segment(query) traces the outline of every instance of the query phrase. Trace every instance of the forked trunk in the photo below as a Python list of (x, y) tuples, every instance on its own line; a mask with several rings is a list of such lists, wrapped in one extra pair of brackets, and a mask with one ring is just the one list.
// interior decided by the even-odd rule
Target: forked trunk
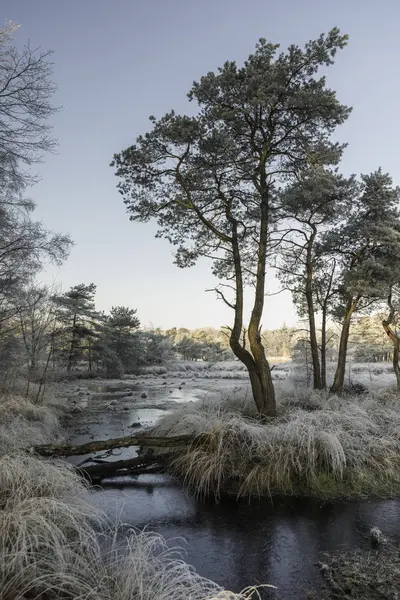
[(346, 306), (346, 310), (342, 326), (339, 347), (338, 362), (333, 383), (330, 389), (331, 393), (341, 393), (343, 389), (345, 374), (348, 344), (351, 320), (353, 314), (357, 306), (359, 299), (350, 299)]
[[(262, 343), (260, 330), (262, 314), (264, 306), (265, 290), (265, 280), (266, 260), (268, 233), (268, 196), (266, 194), (262, 201), (261, 210), (260, 236), (258, 246), (256, 285), (254, 303), (249, 324), (248, 333), (249, 343), (255, 366), (254, 372), (249, 371), (254, 396), (261, 415), (266, 416), (274, 416), (276, 413), (276, 401), (270, 366)], [(254, 392), (254, 383), (256, 383), (256, 391), (261, 387), (261, 392)]]
[(234, 307), (235, 313), (234, 325), (231, 331), (230, 342), (231, 349), (239, 360), (244, 363), (248, 371), (254, 400), (258, 411), (261, 417), (272, 416), (276, 415), (276, 407), (275, 392), (272, 380), (270, 367), (266, 357), (259, 330), (264, 300), (265, 268), (266, 242), (266, 231), (261, 234), (263, 242), (260, 242), (261, 250), (261, 261), (259, 248), (259, 256), (255, 300), (248, 331), (248, 335), (251, 353), (247, 350), (241, 342), (241, 336), (243, 329), (243, 281), (241, 261), (237, 232), (237, 224), (232, 220), (232, 246), (235, 272), (236, 298)]

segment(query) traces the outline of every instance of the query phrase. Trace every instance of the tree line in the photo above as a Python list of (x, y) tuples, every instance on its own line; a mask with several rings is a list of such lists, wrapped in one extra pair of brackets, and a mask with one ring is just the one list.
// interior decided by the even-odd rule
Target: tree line
[(2, 336), (0, 340), (0, 351), (5, 375), (9, 376), (11, 370), (17, 371), (26, 366), (29, 381), (40, 381), (44, 385), (46, 378), (53, 374), (59, 376), (66, 372), (75, 375), (77, 370), (110, 377), (119, 377), (126, 373), (135, 373), (139, 367), (165, 363), (174, 359), (213, 361), (225, 360), (232, 355), (223, 332), (210, 328), (191, 331), (184, 328), (166, 330), (141, 328), (136, 309), (123, 306), (112, 307), (108, 314), (97, 310), (95, 304), (96, 284), (77, 284), (64, 293), (56, 293), (47, 287), (34, 284), (8, 299), (8, 315), (2, 319)]
[[(45, 377), (51, 374), (74, 373), (78, 370), (110, 377), (119, 377), (126, 373), (135, 373), (140, 367), (167, 363), (174, 360), (203, 361), (212, 362), (236, 359), (229, 345), (229, 337), (224, 329), (202, 328), (192, 330), (176, 327), (165, 330), (158, 328), (141, 328), (136, 309), (123, 306), (112, 307), (109, 313), (97, 310), (95, 304), (96, 284), (78, 284), (61, 294), (43, 286), (33, 285), (9, 300), (9, 308), (13, 307), (12, 316), (3, 320), (1, 347), (4, 365), (7, 360), (17, 369), (26, 364), (29, 381), (45, 381)], [(353, 324), (350, 333), (351, 358), (357, 362), (370, 362), (392, 359), (392, 346), (382, 327), (382, 318), (378, 315), (363, 317)], [(312, 364), (308, 331), (284, 325), (278, 329), (262, 331), (262, 339), (269, 357), (292, 360), (308, 368)], [(340, 329), (330, 328), (326, 354), (331, 362), (337, 357), (340, 341)], [(316, 340), (321, 343), (321, 329)]]

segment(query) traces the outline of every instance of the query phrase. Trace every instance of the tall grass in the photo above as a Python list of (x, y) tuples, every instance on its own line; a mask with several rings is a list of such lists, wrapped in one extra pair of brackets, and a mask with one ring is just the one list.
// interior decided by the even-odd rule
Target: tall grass
[(218, 402), (210, 399), (184, 407), (163, 418), (153, 430), (157, 435), (208, 434), (207, 442), (202, 437), (192, 443), (189, 448), (177, 450), (171, 469), (182, 478), (187, 486), (200, 496), (214, 495), (218, 497), (225, 492), (235, 493), (240, 496), (265, 495), (271, 494), (309, 496), (328, 498), (375, 496), (388, 497), (400, 494), (400, 409), (397, 397), (369, 395), (361, 399), (353, 397), (340, 398), (320, 393), (305, 393), (296, 397), (291, 396), (284, 398), (279, 407), (278, 417), (264, 424), (253, 418), (246, 399), (241, 408), (237, 398)]
[(90, 503), (89, 491), (74, 472), (64, 465), (21, 454), (2, 458), (0, 464), (0, 598), (18, 600), (28, 598), (39, 598), (43, 600), (169, 600), (244, 599), (252, 597), (253, 590), (239, 594), (228, 593), (216, 584), (198, 575), (193, 568), (183, 561), (179, 549), (169, 548), (163, 538), (157, 534), (130, 530), (122, 526), (111, 527), (103, 515), (96, 514)]
[(73, 468), (60, 461), (43, 460), (22, 449), (57, 437), (60, 433), (58, 421), (49, 407), (33, 405), (27, 398), (7, 393), (0, 401), (0, 600), (26, 600), (30, 598), (46, 600), (249, 600), (256, 591), (250, 589), (240, 594), (225, 591), (216, 584), (198, 575), (193, 568), (183, 561), (179, 550), (168, 546), (164, 539), (155, 533), (134, 531), (122, 525), (111, 525), (105, 517), (94, 509), (90, 501), (91, 492)]
[(52, 406), (39, 406), (34, 404), (27, 398), (23, 396), (7, 393), (0, 395), (0, 455), (9, 453), (24, 448), (28, 448), (37, 445), (54, 442), (62, 438), (62, 434), (58, 418)]

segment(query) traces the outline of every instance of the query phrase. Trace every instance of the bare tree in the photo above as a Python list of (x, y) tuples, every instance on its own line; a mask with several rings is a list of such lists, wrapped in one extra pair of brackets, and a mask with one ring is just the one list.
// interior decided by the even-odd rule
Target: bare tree
[(55, 314), (55, 306), (51, 299), (54, 293), (49, 291), (47, 287), (34, 284), (23, 291), (20, 297), (18, 309), (19, 325), (26, 354), (29, 372), (34, 372), (38, 367), (41, 360), (44, 356), (48, 357), (46, 351), (50, 344), (50, 335), (54, 328)]
[(12, 44), (12, 34), (17, 28), (10, 23), (6, 28), (0, 31), (0, 181), (12, 179), (20, 184), (32, 183), (34, 176), (24, 167), (29, 167), (40, 160), (44, 152), (52, 151), (56, 144), (50, 133), (51, 129), (48, 119), (57, 110), (52, 106), (51, 101), (55, 88), (52, 78), (53, 66), (50, 60), (51, 52), (25, 46), (21, 51)]

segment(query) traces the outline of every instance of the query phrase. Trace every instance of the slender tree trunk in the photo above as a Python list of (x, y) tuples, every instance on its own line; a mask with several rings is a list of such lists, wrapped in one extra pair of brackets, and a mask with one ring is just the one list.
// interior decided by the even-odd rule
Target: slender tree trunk
[(393, 367), (396, 378), (397, 388), (400, 392), (400, 367), (399, 363), (400, 353), (400, 340), (396, 334), (390, 327), (394, 317), (394, 309), (391, 302), (391, 296), (390, 294), (388, 303), (391, 310), (388, 319), (383, 321), (382, 324), (385, 331), (393, 344), (393, 350), (392, 359)]
[(50, 347), (48, 351), (46, 363), (41, 376), (39, 383), (39, 387), (36, 395), (35, 402), (37, 404), (38, 404), (41, 397), (43, 399), (45, 388), (46, 381), (46, 377), (49, 366), (52, 353), (52, 347), (50, 344)]
[(313, 294), (313, 274), (312, 253), (313, 245), (317, 231), (315, 226), (311, 225), (313, 231), (307, 244), (306, 261), (306, 283), (305, 292), (307, 304), (308, 317), (309, 327), (310, 345), (313, 368), (313, 385), (314, 389), (321, 389), (322, 387), (320, 362), (315, 321), (315, 314)]
[(261, 336), (261, 319), (264, 306), (265, 290), (265, 280), (266, 260), (268, 237), (268, 196), (263, 198), (261, 209), (261, 216), (260, 235), (258, 247), (257, 274), (254, 304), (249, 324), (248, 333), (249, 343), (256, 367), (254, 372), (250, 374), (250, 379), (254, 378), (254, 384), (252, 383), (253, 394), (256, 394), (262, 401), (262, 414), (268, 416), (274, 416), (276, 413), (276, 401), (270, 366), (267, 359)]
[(69, 351), (67, 367), (67, 371), (70, 372), (72, 369), (74, 361), (75, 350), (76, 340), (76, 323), (77, 315), (78, 314), (74, 313), (72, 329), (72, 337)]
[(52, 362), (52, 366), (53, 372), (55, 371), (56, 367), (56, 358), (55, 339), (55, 334), (53, 330), (51, 337), (51, 344)]
[(322, 316), (321, 333), (321, 381), (322, 389), (327, 390), (327, 375), (326, 371), (327, 353), (327, 323), (329, 302), (331, 298), (332, 289), (336, 267), (336, 260), (332, 259), (332, 267), (329, 275), (328, 284), (325, 294), (322, 298), (317, 295), (318, 302), (321, 309)]
[(350, 299), (347, 304), (340, 337), (338, 361), (333, 384), (329, 390), (333, 393), (341, 393), (343, 388), (344, 382), (346, 364), (348, 343), (351, 320), (353, 314), (357, 306), (359, 299)]
[(393, 360), (393, 367), (396, 378), (397, 386), (398, 391), (400, 391), (400, 373), (399, 356), (400, 352), (399, 351), (399, 341), (398, 339), (394, 345)]
[(322, 389), (326, 390), (327, 385), (326, 376), (326, 356), (327, 348), (326, 333), (327, 311), (327, 306), (325, 301), (322, 309), (322, 313), (321, 336), (321, 383)]
[(243, 281), (240, 252), (238, 243), (237, 224), (232, 222), (232, 247), (235, 272), (236, 294), (236, 299), (233, 307), (235, 312), (234, 325), (231, 331), (230, 346), (237, 358), (244, 363), (248, 371), (254, 400), (260, 416), (274, 416), (276, 412), (275, 395), (270, 369), (261, 341), (261, 337), (258, 329), (263, 307), (264, 286), (261, 303), (259, 299), (260, 292), (256, 293), (256, 298), (248, 333), (249, 341), (252, 354), (242, 345), (241, 338), (243, 327)]

